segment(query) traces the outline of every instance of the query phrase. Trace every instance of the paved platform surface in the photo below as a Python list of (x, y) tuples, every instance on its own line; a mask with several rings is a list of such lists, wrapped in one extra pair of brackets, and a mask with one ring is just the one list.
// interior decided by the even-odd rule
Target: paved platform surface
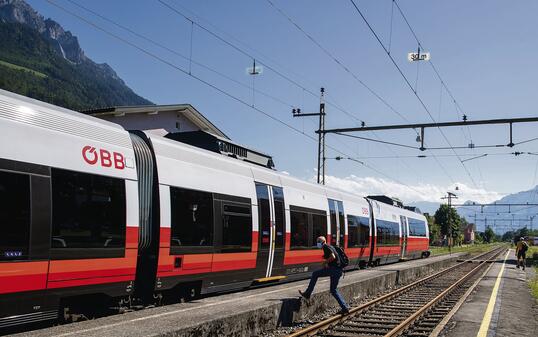
[[(306, 288), (308, 280), (298, 281), (260, 288), (247, 290), (242, 292), (209, 297), (194, 301), (149, 309), (82, 322), (22, 333), (15, 336), (35, 337), (50, 336), (64, 337), (145, 336), (251, 336), (310, 316), (338, 306), (335, 300), (328, 292), (329, 280), (325, 278), (319, 280), (311, 299), (307, 301), (299, 299), (298, 290)], [(437, 270), (448, 267), (464, 256), (463, 254), (454, 254), (398, 263), (370, 269), (347, 272), (340, 282), (339, 289), (346, 300), (364, 298), (400, 284), (404, 284)]]
[[(516, 268), (516, 261), (514, 250), (510, 250), (508, 255), (501, 255), (483, 279), (448, 323), (440, 335), (446, 337), (473, 337), (482, 336), (486, 337), (517, 336), (538, 336), (538, 306), (536, 301), (531, 295), (528, 281), (534, 276), (533, 268), (527, 266), (526, 271)], [(492, 295), (497, 280), (499, 280), (497, 295), (493, 297), (495, 302), (493, 304)], [(492, 314), (488, 324), (488, 310)], [(498, 276), (505, 265), (502, 275)]]

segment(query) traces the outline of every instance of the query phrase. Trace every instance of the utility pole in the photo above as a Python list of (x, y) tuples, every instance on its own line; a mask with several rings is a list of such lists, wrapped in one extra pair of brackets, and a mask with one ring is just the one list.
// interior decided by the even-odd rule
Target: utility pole
[(325, 89), (322, 87), (320, 90), (320, 102), (319, 113), (302, 113), (300, 108), (292, 109), (293, 117), (298, 117), (319, 116), (319, 127), (316, 133), (318, 133), (318, 147), (317, 170), (317, 183), (325, 185), (325, 163), (326, 159), (325, 154), (325, 107), (324, 97)]
[(455, 194), (451, 192), (447, 192), (447, 196), (445, 197), (440, 198), (443, 199), (447, 199), (448, 201), (449, 212), (448, 213), (448, 229), (449, 235), (448, 233), (449, 238), (448, 239), (449, 252), (451, 255), (451, 250), (453, 242), (452, 231), (451, 211), (452, 209), (452, 199), (456, 199), (458, 198)]

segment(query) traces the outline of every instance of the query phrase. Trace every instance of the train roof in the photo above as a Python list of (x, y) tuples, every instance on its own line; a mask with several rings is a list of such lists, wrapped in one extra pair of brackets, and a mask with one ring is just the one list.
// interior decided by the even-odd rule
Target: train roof
[[(146, 133), (150, 138), (166, 145), (186, 150), (191, 153), (198, 153), (198, 160), (202, 158), (215, 159), (224, 164), (219, 169), (244, 176), (247, 171), (260, 171), (266, 176), (280, 181), (284, 185), (327, 196), (328, 198), (352, 200), (356, 202), (366, 201), (365, 197), (336, 188), (316, 184), (258, 165), (226, 156), (195, 146), (187, 144), (148, 132)], [(120, 125), (78, 112), (0, 89), (0, 116), (14, 120), (21, 118), (9, 113), (13, 108), (22, 113), (33, 115), (25, 119), (26, 123), (48, 128), (43, 121), (43, 118), (54, 116), (59, 117), (63, 114), (68, 115), (68, 119), (73, 122), (80, 121), (79, 126), (84, 123), (88, 127), (99, 127), (111, 132), (110, 137), (115, 133), (121, 133), (127, 136), (127, 131)], [(121, 146), (127, 146), (128, 137), (122, 137), (113, 142)], [(401, 208), (385, 204), (385, 206), (397, 208), (399, 212), (417, 215), (422, 215)], [(172, 152), (159, 154), (173, 159), (177, 159)], [(62, 127), (63, 129), (55, 131), (74, 133)], [(210, 167), (216, 164), (207, 162), (202, 164)], [(82, 138), (87, 135), (77, 134)], [(32, 118), (37, 120), (29, 123)], [(38, 115), (39, 119), (33, 116)], [(115, 140), (113, 136), (110, 140)]]
[[(147, 132), (148, 137), (162, 146), (175, 148), (179, 150), (187, 151), (186, 155), (193, 155), (188, 160), (192, 160), (196, 164), (208, 166), (208, 160), (218, 160), (219, 164), (212, 162), (213, 168), (234, 174), (243, 175), (247, 175), (250, 170), (261, 172), (269, 179), (273, 179), (284, 186), (303, 190), (307, 192), (323, 195), (329, 198), (340, 199), (356, 202), (366, 202), (365, 196), (355, 194), (336, 188), (320, 185), (310, 182), (258, 165), (221, 155), (217, 153), (155, 134)], [(172, 159), (185, 160), (186, 157), (179, 158), (176, 153), (162, 148), (163, 152), (157, 155), (168, 157)], [(413, 214), (415, 216), (421, 216), (421, 214), (411, 212), (399, 207), (383, 204), (383, 206), (398, 211), (396, 212)]]
[(60, 112), (82, 121), (94, 124), (99, 124), (108, 128), (112, 128), (121, 131), (125, 131), (123, 127), (117, 124), (86, 115), (82, 113), (45, 102), (25, 96), (1, 89), (0, 90), (0, 110), (8, 103), (19, 105), (20, 109), (24, 111), (24, 107), (36, 110), (37, 111), (56, 112)]

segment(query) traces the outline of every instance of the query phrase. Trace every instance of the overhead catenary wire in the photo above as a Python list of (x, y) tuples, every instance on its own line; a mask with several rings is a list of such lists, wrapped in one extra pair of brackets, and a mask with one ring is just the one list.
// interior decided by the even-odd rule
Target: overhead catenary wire
[[(192, 59), (192, 54), (188, 57), (176, 51), (141, 34), (136, 32), (132, 29), (118, 23), (113, 20), (106, 17), (101, 14), (90, 9), (80, 4), (73, 0), (65, 0), (80, 8), (124, 30), (143, 40), (163, 49), (186, 60), (189, 60), (189, 75), (192, 75), (190, 64), (193, 63), (220, 76), (246, 88), (250, 89), (249, 86), (226, 75), (210, 67), (203, 64)], [(293, 105), (265, 92), (253, 88), (254, 91), (272, 99), (276, 101), (289, 107), (293, 107)], [(191, 22), (191, 33), (194, 26), (194, 22)], [(192, 34), (191, 36), (191, 45), (192, 43)], [(347, 146), (347, 144), (343, 143), (342, 144)], [(303, 88), (303, 93), (305, 90)], [(304, 135), (304, 130), (302, 132)], [(192, 46), (191, 49), (192, 52)]]
[[(432, 121), (436, 122), (430, 111), (416, 90), (414, 90), (412, 85), (407, 77), (403, 72), (400, 67), (392, 56), (388, 51), (387, 48), (382, 41), (362, 12), (357, 5), (354, 0), (349, 0), (355, 9), (367, 26), (370, 31), (378, 42), (400, 74), (423, 108), (432, 120)], [(470, 172), (466, 166), (461, 160), (461, 158), (457, 157), (474, 186), (478, 189), (478, 186), (475, 181)], [(447, 137), (441, 128), (437, 128), (449, 146), (452, 147), (452, 145)], [(457, 152), (453, 149), (452, 151), (457, 155)]]
[(289, 128), (297, 133), (307, 137), (317, 142), (316, 138), (304, 133), (300, 130), (289, 124), (256, 107), (251, 106), (249, 103), (217, 86), (205, 80), (198, 76), (191, 74), (186, 70), (178, 66), (150, 51), (116, 34), (109, 31), (90, 20), (72, 11), (71, 11), (52, 0), (45, 0), (50, 4), (72, 16), (73, 16), (100, 31), (116, 39), (161, 62), (188, 76), (189, 76), (206, 85), (226, 96), (244, 105), (261, 113), (267, 117)]
[[(454, 105), (462, 117), (463, 116), (468, 116), (468, 113), (464, 112), (460, 104), (456, 99), (448, 86), (446, 81), (442, 77), (439, 71), (432, 60), (429, 60), (428, 63), (436, 75), (439, 80), (441, 84), (449, 95)], [(425, 48), (421, 41), (419, 40), (418, 36), (413, 28), (410, 23), (407, 17), (404, 13), (402, 9), (399, 5), (397, 0), (392, 0), (393, 7), (395, 5), (398, 11), (412, 34), (420, 49), (424, 50)], [(473, 141), (471, 130), (469, 126), (466, 127), (471, 145)], [(484, 181), (482, 171), (479, 165), (477, 166), (480, 176), (482, 182)], [(464, 136), (466, 138), (465, 134), (462, 127), (461, 129)], [(461, 116), (457, 116), (458, 118)]]
[[(115, 21), (73, 0), (65, 0), (74, 5), (125, 31), (141, 39), (154, 45), (189, 62), (189, 73), (191, 73), (191, 63), (196, 65), (217, 75), (238, 85), (246, 88), (273, 100), (292, 109), (295, 106), (291, 103), (283, 100), (275, 96), (258, 89), (255, 89), (250, 86), (227, 75), (213, 68), (195, 60), (192, 57), (192, 34), (191, 37), (191, 46), (190, 51), (191, 55), (187, 56), (175, 50), (144, 35), (139, 33), (128, 27), (118, 23)], [(195, 25), (191, 25), (191, 32), (194, 26)]]
[[(356, 74), (330, 51), (319, 42), (310, 34), (280, 8), (274, 4), (273, 0), (266, 0), (267, 2), (271, 6), (285, 18), (321, 50), (341, 68), (350, 75), (361, 85), (365, 88), (392, 111), (405, 121), (409, 121), (403, 114), (398, 111), (384, 98), (369, 86)], [(433, 156), (434, 159), (446, 176), (454, 183), (456, 183), (449, 172), (435, 156)], [(373, 132), (374, 137), (378, 138), (379, 143), (389, 144), (389, 142), (384, 142)], [(403, 163), (409, 168), (410, 168), (407, 163)], [(415, 129), (417, 136), (419, 135)], [(392, 149), (388, 149), (393, 153)], [(344, 111), (345, 114), (350, 114)]]
[(279, 7), (271, 0), (266, 0), (266, 2), (285, 18), (313, 43), (321, 50), (331, 59), (342, 69), (347, 73), (352, 76), (355, 80), (375, 97), (382, 103), (401, 118), (406, 121), (409, 121), (403, 114), (398, 111), (384, 98), (367, 84), (354, 72), (337, 57), (330, 51), (319, 42), (310, 34), (304, 29), (294, 20)]
[[(198, 19), (198, 21), (205, 22), (208, 26), (213, 28), (216, 31), (232, 40), (241, 45), (246, 49), (250, 50), (250, 54), (255, 54), (264, 57), (256, 57), (256, 59), (264, 59), (277, 66), (281, 69), (286, 73), (292, 74), (296, 77), (301, 79), (306, 82), (314, 88), (318, 88), (324, 86), (320, 83), (316, 83), (312, 80), (305, 77), (305, 76), (298, 73), (293, 69), (289, 68), (275, 60), (275, 59), (236, 37), (232, 34), (226, 31), (200, 16), (191, 9), (186, 7), (181, 4), (181, 0), (174, 0), (175, 7), (183, 9), (185, 13), (186, 12), (190, 13), (191, 17), (194, 17)], [(327, 94), (326, 93), (326, 97), (331, 95)]]
[[(340, 59), (336, 55), (323, 45), (309, 33), (281, 8), (276, 5), (273, 0), (265, 0), (269, 5), (282, 16), (327, 56), (339, 67), (352, 77), (352, 78), (369, 92), (384, 105), (406, 122), (410, 121), (383, 97), (367, 84)], [(339, 110), (343, 112), (350, 117), (362, 123), (363, 121), (342, 109)], [(441, 167), (447, 176), (454, 182), (454, 181), (448, 172), (444, 167)], [(372, 132), (373, 136), (378, 139), (380, 143), (384, 143), (379, 137), (378, 135)], [(411, 170), (411, 167), (405, 162), (401, 161), (407, 168)], [(387, 147), (391, 153), (395, 154), (391, 148), (387, 146)], [(440, 162), (436, 159), (437, 163), (442, 166)], [(419, 135), (415, 129), (417, 136)], [(391, 30), (392, 28), (392, 21), (391, 23)]]
[[(186, 20), (197, 26), (211, 35), (240, 53), (251, 58), (255, 58), (252, 54), (246, 51), (235, 44), (225, 39), (218, 34), (196, 21), (174, 6), (162, 0), (156, 0), (161, 4), (173, 12), (177, 14)], [(312, 91), (301, 85), (301, 84), (287, 76), (286, 75), (265, 63), (259, 62), (263, 65), (284, 79), (295, 85), (299, 87), (304, 91), (312, 95), (316, 95)], [(326, 103), (334, 107), (339, 111), (345, 114), (358, 122), (362, 122), (362, 120), (357, 117), (341, 107), (340, 105), (333, 101), (326, 99)], [(378, 96), (382, 101), (384, 99), (378, 95)], [(447, 175), (449, 173), (443, 168)], [(389, 105), (395, 112), (396, 110)], [(360, 81), (357, 76), (356, 79)], [(378, 94), (372, 91), (376, 95)]]
[[(152, 52), (100, 26), (94, 22), (64, 7), (52, 0), (47, 0), (48, 3), (62, 11), (72, 16), (107, 35), (166, 65), (200, 82), (216, 91), (241, 104), (262, 114), (268, 118), (288, 128), (298, 134), (317, 142), (317, 139), (307, 134), (287, 123), (257, 107), (252, 106), (247, 102), (212, 83), (195, 75), (180, 67)], [(416, 192), (418, 191), (409, 185), (402, 182), (397, 179), (390, 176), (378, 169), (364, 162), (358, 161), (361, 165)], [(334, 147), (328, 146), (335, 152), (347, 157), (354, 158), (346, 153)]]
[[(319, 94), (301, 84), (300, 83), (259, 58), (257, 58), (251, 53), (240, 47), (236, 44), (224, 38), (220, 35), (192, 18), (176, 7), (165, 1), (161, 0), (155, 0), (174, 13), (180, 16), (189, 22), (195, 25), (215, 38), (250, 59), (254, 59), (258, 60), (258, 63), (273, 72), (273, 73), (314, 97), (318, 97)], [(353, 118), (360, 122), (362, 121), (349, 112), (344, 109), (338, 104), (337, 104), (332, 100), (325, 98), (326, 104), (327, 104), (333, 107), (352, 118)]]

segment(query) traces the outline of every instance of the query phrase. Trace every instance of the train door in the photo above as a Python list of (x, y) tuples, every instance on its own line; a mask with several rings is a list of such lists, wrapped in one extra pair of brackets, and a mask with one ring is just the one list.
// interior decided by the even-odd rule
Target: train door
[(256, 267), (257, 271), (258, 281), (264, 281), (267, 279), (279, 279), (283, 274), (283, 265), (285, 245), (284, 243), (285, 229), (285, 210), (283, 189), (280, 187), (272, 186), (260, 183), (256, 183), (256, 188), (258, 203), (259, 228), (258, 251)]
[(405, 216), (400, 216), (401, 232), (401, 257), (402, 259), (406, 257), (407, 242), (408, 234), (407, 221)]
[[(375, 215), (372, 201), (368, 199), (364, 199), (368, 202), (369, 207), (369, 211), (370, 217), (369, 215), (370, 233), (369, 241), (370, 243), (370, 253), (369, 262), (368, 260), (369, 265), (375, 265), (375, 263), (374, 252), (377, 247), (376, 244), (376, 232)], [(379, 212), (379, 207), (376, 203), (377, 208), (377, 212)]]
[(329, 243), (331, 245), (336, 245), (344, 248), (345, 242), (345, 224), (343, 202), (331, 199), (328, 199), (329, 204), (331, 233)]

